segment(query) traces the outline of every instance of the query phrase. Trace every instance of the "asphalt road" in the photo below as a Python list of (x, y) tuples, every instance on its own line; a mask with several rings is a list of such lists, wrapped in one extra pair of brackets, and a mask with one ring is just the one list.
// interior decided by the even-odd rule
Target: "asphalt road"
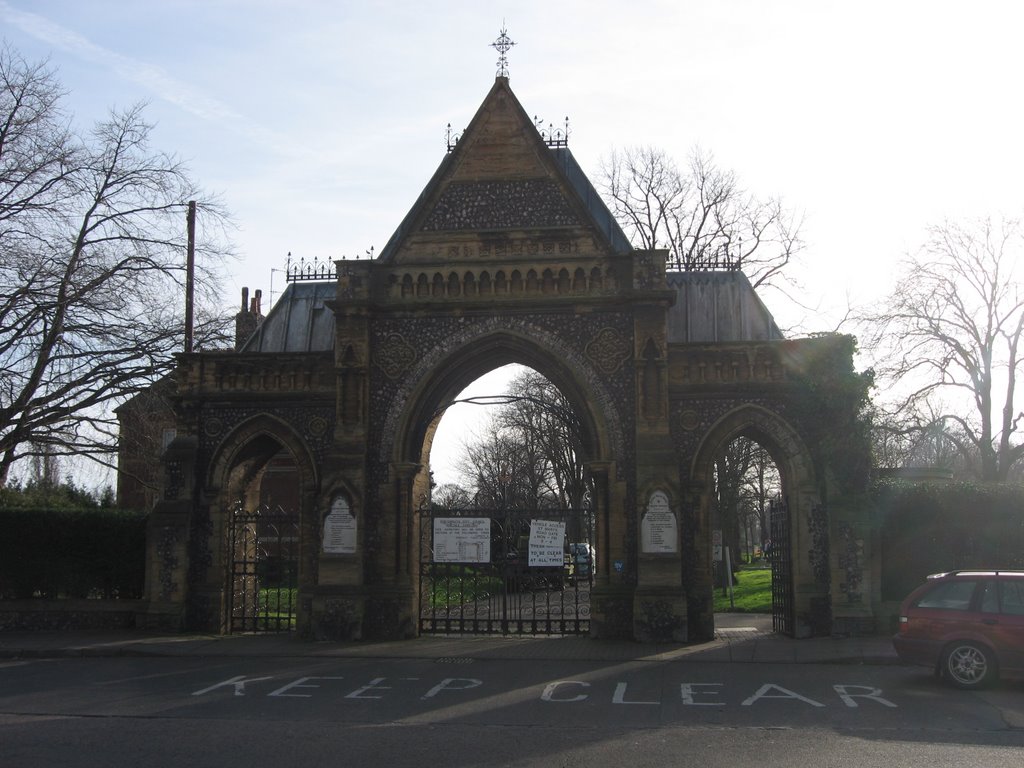
[(1015, 766), (1024, 765), (1024, 683), (1004, 683), (989, 691), (968, 693), (947, 689), (924, 670), (896, 666), (739, 664), (694, 662), (473, 661), (456, 658), (438, 660), (255, 658), (134, 658), (60, 659), (0, 662), (0, 767), (45, 766), (400, 766), (724, 766)]

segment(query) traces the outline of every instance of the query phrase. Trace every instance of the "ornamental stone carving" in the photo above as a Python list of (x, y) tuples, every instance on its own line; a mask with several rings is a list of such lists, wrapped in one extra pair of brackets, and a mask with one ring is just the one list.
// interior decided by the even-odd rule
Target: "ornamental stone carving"
[(416, 359), (416, 352), (405, 340), (401, 335), (391, 334), (386, 339), (377, 356), (377, 364), (390, 379), (398, 379)]
[(607, 374), (615, 372), (631, 355), (630, 342), (618, 331), (611, 328), (602, 328), (586, 348), (586, 355), (601, 371)]

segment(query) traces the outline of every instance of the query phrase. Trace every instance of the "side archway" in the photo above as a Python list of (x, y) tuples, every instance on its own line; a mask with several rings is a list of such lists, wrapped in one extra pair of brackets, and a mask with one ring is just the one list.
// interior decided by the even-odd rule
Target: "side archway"
[[(821, 483), (810, 451), (796, 428), (780, 414), (760, 405), (744, 404), (728, 412), (710, 427), (702, 439), (690, 469), (691, 488), (695, 499), (696, 515), (694, 551), (688, 559), (689, 572), (684, 580), (695, 592), (690, 603), (701, 608), (703, 615), (690, 618), (713, 634), (713, 615), (711, 611), (711, 521), (715, 495), (714, 480), (715, 462), (731, 442), (740, 437), (750, 438), (767, 450), (779, 472), (782, 488), (780, 516), (787, 544), (772, 556), (780, 559), (773, 563), (773, 611), (776, 627), (796, 637), (829, 633), (831, 625), (828, 523)], [(792, 596), (784, 605), (780, 600), (780, 593)]]
[(201, 495), (204, 529), (193, 536), (199, 557), (192, 557), (195, 612), (200, 620), (192, 623), (223, 632), (308, 630), (310, 596), (316, 581), (318, 468), (307, 445), (288, 423), (268, 414), (260, 414), (239, 424), (212, 450)]

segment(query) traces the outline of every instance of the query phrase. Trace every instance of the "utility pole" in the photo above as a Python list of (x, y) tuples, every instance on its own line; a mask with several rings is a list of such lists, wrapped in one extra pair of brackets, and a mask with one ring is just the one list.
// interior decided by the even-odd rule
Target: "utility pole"
[(196, 205), (195, 201), (189, 201), (187, 215), (187, 238), (185, 316), (184, 352), (190, 354), (193, 350), (194, 279), (195, 239), (195, 227)]

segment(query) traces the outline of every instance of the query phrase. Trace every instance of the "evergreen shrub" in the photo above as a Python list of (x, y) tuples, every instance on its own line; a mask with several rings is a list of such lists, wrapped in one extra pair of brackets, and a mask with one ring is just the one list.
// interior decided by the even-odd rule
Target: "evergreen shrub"
[(880, 536), (883, 600), (900, 600), (922, 583), (928, 574), (958, 569), (1024, 569), (1024, 486), (1008, 484), (984, 484), (965, 482), (936, 482), (926, 483), (887, 479), (877, 483), (874, 490)]
[(113, 509), (37, 509), (0, 506), (0, 599), (56, 598), (141, 598), (144, 588), (146, 519), (144, 515)]

